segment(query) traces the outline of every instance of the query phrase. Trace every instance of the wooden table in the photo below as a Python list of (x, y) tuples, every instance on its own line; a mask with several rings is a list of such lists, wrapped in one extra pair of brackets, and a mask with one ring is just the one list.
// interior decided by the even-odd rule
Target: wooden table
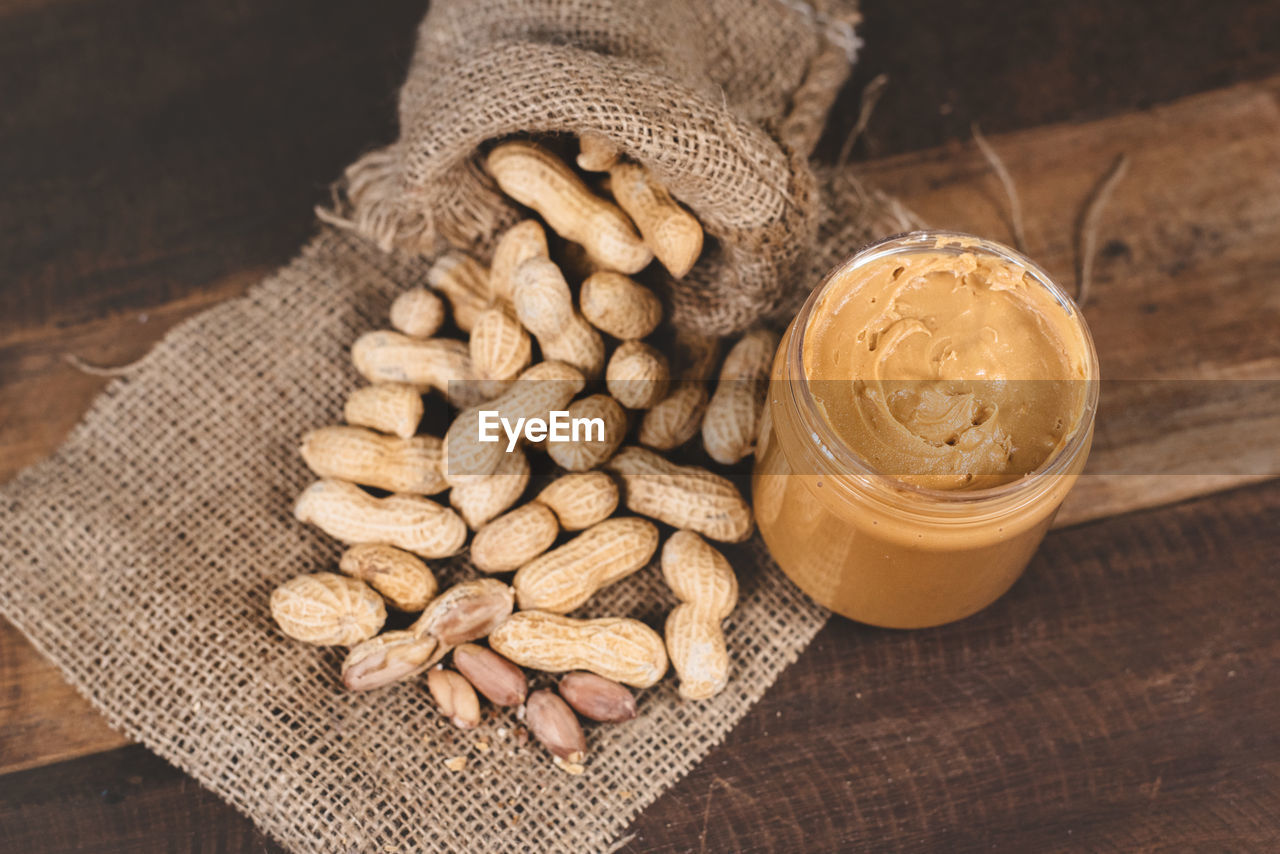
[[(835, 619), (719, 748), (635, 822), (628, 850), (989, 850), (1277, 849), (1280, 845), (1280, 483), (1246, 483), (1275, 437), (1273, 412), (1260, 405), (1246, 425), (1186, 417), (1181, 405), (1123, 401), (1142, 417), (1113, 412), (1097, 453), (1115, 469), (1147, 448), (1135, 469), (1161, 475), (1097, 479), (1083, 490), (1017, 587), (988, 611), (954, 626), (913, 633), (879, 631)], [(0, 253), (5, 265), (0, 331), (0, 480), (51, 452), (106, 380), (71, 368), (65, 354), (109, 365), (137, 358), (174, 322), (235, 294), (290, 257), (312, 228), (311, 209), (346, 162), (394, 135), (394, 90), (403, 74), (422, 0), (393, 0), (373, 8), (286, 0), (248, 4), (25, 0), (0, 9), (0, 188)], [(900, 196), (929, 222), (1009, 238), (1005, 197), (971, 140), (971, 122), (979, 122), (1021, 189), (1029, 251), (1065, 281), (1073, 281), (1078, 210), (1118, 154), (1128, 154), (1132, 169), (1106, 211), (1090, 317), (1109, 376), (1259, 380), (1280, 378), (1280, 42), (1280, 7), (1269, 0), (1166, 4), (990, 2), (983, 11), (937, 0), (866, 0), (863, 57), (822, 151), (830, 158), (853, 122), (862, 89), (879, 72), (891, 81), (854, 158), (864, 180)], [(161, 760), (114, 734), (10, 625), (0, 624), (0, 850), (276, 850), (247, 820)], [(1228, 448), (1219, 466), (1189, 476), (1177, 467), (1185, 446)]]

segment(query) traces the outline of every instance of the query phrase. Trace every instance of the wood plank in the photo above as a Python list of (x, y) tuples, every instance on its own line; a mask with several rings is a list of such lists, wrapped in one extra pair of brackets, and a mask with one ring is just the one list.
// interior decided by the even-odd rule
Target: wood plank
[[(49, 323), (75, 324), (117, 311), (148, 311), (243, 269), (279, 265), (291, 255), (311, 227), (310, 209), (347, 162), (395, 133), (394, 94), (407, 66), (414, 30), (427, 0), (397, 0), (378, 4), (376, 12), (350, 4), (279, 0), (237, 5), (131, 0), (99, 5), (75, 0), (11, 0), (0, 7), (0, 103), (5, 104), (4, 159), (0, 163), (0, 257), (7, 259), (0, 332)], [(994, 0), (977, 16), (962, 4), (925, 0), (863, 0), (862, 50), (855, 78), (838, 100), (824, 153), (832, 158), (857, 117), (860, 91), (872, 77), (885, 72), (891, 81), (857, 154), (880, 156), (931, 147), (966, 136), (973, 120), (992, 133), (1062, 121), (1092, 119), (1279, 71), (1280, 57), (1268, 35), (1280, 29), (1280, 6), (1269, 0), (1234, 0), (1213, 4), (1125, 4), (1099, 0), (1053, 5)], [(1001, 22), (998, 49), (992, 50), (991, 20)]]
[[(54, 448), (104, 381), (74, 373), (59, 361), (65, 351), (106, 363), (126, 362), (145, 351), (161, 329), (289, 257), (310, 227), (310, 205), (324, 196), (324, 183), (360, 150), (394, 133), (392, 93), (403, 71), (421, 0), (381, 4), (376, 14), (340, 5), (278, 0), (235, 7), (136, 0), (98, 6), (64, 0), (21, 0), (0, 8), (0, 101), (6, 105), (4, 162), (0, 162), (0, 250), (7, 262), (0, 326), (6, 333), (0, 365), (0, 479)], [(887, 71), (893, 80), (859, 152), (888, 153), (926, 147), (964, 136), (972, 119), (990, 132), (1100, 115), (1277, 70), (1280, 58), (1267, 44), (1280, 8), (1265, 0), (1127, 8), (1092, 0), (1051, 11), (1008, 0), (995, 14), (978, 16), (937, 0), (864, 0), (866, 47), (857, 78), (838, 103), (829, 155), (853, 120), (860, 88), (874, 74)], [(78, 736), (84, 749), (106, 749), (116, 742), (94, 713), (6, 626), (4, 672), (30, 672), (17, 690), (0, 674), (0, 756), (48, 762)], [(1002, 51), (977, 63), (972, 58), (990, 38), (989, 18), (1002, 20)], [(163, 849), (169, 824), (129, 839)], [(178, 786), (176, 810), (190, 810), (188, 790)], [(22, 732), (44, 715), (55, 729)], [(20, 390), (9, 387), (9, 376), (22, 376)]]
[(274, 854), (285, 850), (257, 831), (249, 820), (187, 776), (140, 746), (132, 746), (44, 768), (0, 777), (0, 849), (15, 852), (118, 852), (122, 851), (259, 852)]
[(1116, 3), (1105, 0), (1074, 0), (1068, 3), (985, 0), (981, 6), (935, 0), (861, 0), (864, 22), (858, 29), (864, 43), (850, 91), (842, 98), (823, 150), (833, 156), (856, 120), (857, 94), (879, 73), (890, 78), (872, 123), (856, 149), (860, 155), (875, 157), (934, 147), (950, 141), (968, 141), (975, 120), (989, 135), (1067, 121), (1082, 122), (1143, 109), (1188, 95), (1276, 74), (1276, 32), (1280, 32), (1280, 5), (1268, 0), (1232, 0), (1216, 3)]
[(1275, 850), (1280, 837), (1280, 733), (1274, 722), (1280, 699), (1280, 637), (1273, 624), (1280, 596), (1274, 521), (1280, 514), (1280, 483), (1271, 483), (1050, 534), (1022, 581), (993, 607), (958, 624), (914, 632), (884, 631), (834, 618), (714, 753), (638, 818), (628, 851), (991, 851)]
[(142, 312), (117, 312), (96, 320), (63, 327), (46, 326), (11, 334), (7, 339), (0, 338), (0, 466), (0, 481), (7, 480), (22, 468), (43, 459), (56, 449), (110, 377), (86, 372), (68, 360), (73, 357), (90, 366), (126, 366), (145, 355), (168, 330), (181, 321), (221, 301), (239, 295), (270, 272), (269, 268), (256, 268), (229, 275), (183, 297)]
[[(1274, 80), (1211, 93), (1151, 111), (1080, 126), (1058, 126), (992, 138), (1023, 187), (1031, 252), (1063, 281), (1071, 281), (1071, 225), (1079, 203), (1116, 153), (1129, 150), (1134, 158), (1131, 174), (1117, 191), (1105, 220), (1105, 242), (1123, 242), (1127, 251), (1106, 253), (1098, 265), (1094, 300), (1086, 310), (1109, 376), (1177, 376), (1239, 378), (1280, 377), (1280, 340), (1263, 332), (1280, 327), (1280, 308), (1257, 283), (1271, 281), (1280, 265), (1280, 118)], [(210, 302), (240, 291), (263, 271), (254, 270), (222, 279), (197, 295), (148, 312), (145, 324), (132, 312), (67, 327), (14, 332), (0, 346), (0, 406), (0, 478), (53, 450), (105, 381), (77, 373), (61, 359), (66, 351), (105, 363), (126, 362), (142, 354), (164, 329)], [(1266, 441), (1278, 410), (1262, 397), (1252, 420), (1232, 425), (1192, 419), (1157, 447), (1171, 473), (1160, 473), (1161, 459), (1140, 459), (1150, 475), (1086, 476), (1058, 521), (1063, 525), (1189, 497), (1246, 482), (1249, 474), (1224, 467), (1243, 458), (1242, 446), (1265, 457), (1250, 464), (1262, 467), (1276, 452)], [(931, 222), (1003, 237), (998, 190), (983, 160), (968, 147), (954, 146), (865, 164), (861, 175), (898, 193)], [(1101, 420), (1094, 461), (1122, 471), (1143, 437), (1129, 422), (1167, 424), (1179, 401), (1150, 397), (1164, 409), (1127, 408), (1128, 422)], [(0, 762), (19, 768), (67, 755), (65, 741), (58, 733), (25, 735), (0, 727)], [(66, 728), (92, 733), (96, 712), (68, 691), (55, 699)], [(1204, 347), (1209, 363), (1199, 363), (1185, 341), (1232, 341), (1237, 349)], [(110, 749), (119, 743), (116, 735), (99, 730), (100, 742), (86, 735), (76, 750)], [(1230, 459), (1205, 459), (1186, 452), (1201, 447), (1227, 448)], [(36, 689), (9, 685), (0, 673), (1, 697), (32, 696)], [(0, 698), (0, 720), (22, 720), (22, 708)], [(1159, 209), (1179, 214), (1159, 219), (1145, 214), (1153, 192), (1160, 195)], [(1175, 464), (1222, 467), (1176, 473)]]
[(327, 184), (364, 150), (395, 136), (394, 93), (403, 76), (426, 0), (379, 2), (376, 12), (353, 4), (279, 0), (235, 5), (126, 0), (106, 6), (61, 0), (0, 5), (0, 103), (4, 104), (4, 158), (0, 159), (0, 256), (6, 260), (0, 334), (33, 327), (82, 323), (112, 312), (148, 311), (252, 268), (278, 266), (291, 256), (312, 228), (311, 207), (327, 197)]
[[(1070, 289), (1075, 288), (1077, 220), (1098, 181), (1121, 153), (1130, 157), (1128, 174), (1117, 187), (1103, 216), (1092, 294), (1084, 310), (1095, 339), (1105, 380), (1090, 469), (1063, 509), (1060, 523), (1071, 524), (1280, 474), (1280, 452), (1272, 438), (1280, 432), (1280, 293), (1272, 285), (1280, 272), (1280, 78), (1187, 98), (1174, 104), (1081, 125), (1059, 125), (1008, 134), (991, 141), (1017, 184), (1024, 215), (1027, 252)], [(955, 145), (863, 164), (859, 175), (869, 184), (896, 195), (931, 225), (962, 230), (1013, 242), (1007, 203), (996, 177), (974, 145)]]
[(129, 743), (127, 739), (109, 728), (104, 718), (64, 680), (56, 667), (38, 652), (12, 624), (0, 619), (0, 733), (0, 775), (27, 768), (115, 748)]
[[(720, 747), (635, 821), (626, 851), (825, 851), (1156, 850), (1177, 843), (1190, 850), (1273, 850), (1280, 835), (1280, 738), (1272, 721), (1280, 695), (1280, 644), (1273, 618), (1280, 595), (1271, 522), (1280, 511), (1280, 482), (1052, 533), (1024, 579), (995, 607), (958, 624), (919, 632), (893, 632), (834, 619)], [(137, 746), (0, 777), (0, 848), (37, 854), (59, 851), (278, 850), (235, 811), (162, 761)]]

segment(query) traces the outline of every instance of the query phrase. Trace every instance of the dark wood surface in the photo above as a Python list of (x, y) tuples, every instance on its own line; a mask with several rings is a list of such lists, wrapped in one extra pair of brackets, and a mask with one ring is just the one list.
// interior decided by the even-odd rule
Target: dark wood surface
[[(1276, 534), (1280, 485), (1266, 484), (1053, 533), (1026, 579), (998, 606), (957, 626), (915, 634), (879, 632), (835, 620), (721, 747), (636, 822), (631, 850), (1032, 849), (1224, 848), (1265, 850), (1280, 845), (1280, 746), (1277, 742)], [(25, 0), (0, 8), (0, 256), (6, 261), (0, 316), (0, 479), (51, 451), (103, 382), (64, 365), (65, 352), (111, 364), (137, 357), (171, 324), (242, 289), (290, 256), (311, 228), (310, 210), (344, 163), (394, 134), (394, 99), (423, 3), (380, 3), (376, 8), (295, 2), (163, 4), (150, 0), (102, 4)], [(991, 3), (982, 12), (933, 0), (865, 3), (863, 66), (840, 102), (825, 151), (835, 151), (856, 110), (861, 84), (883, 71), (891, 82), (856, 156), (881, 158), (867, 168), (939, 223), (975, 210), (955, 198), (955, 186), (987, 180), (964, 143), (975, 120), (990, 134), (1031, 198), (1099, 173), (1113, 147), (1147, 146), (1129, 121), (1137, 109), (1280, 72), (1280, 6), (1244, 0), (1218, 4)], [(271, 847), (243, 818), (168, 765), (111, 733), (9, 626), (0, 640), (0, 770), (0, 833), (2, 851), (259, 850)], [(1276, 273), (1274, 207), (1229, 211), (1221, 195), (1201, 195), (1219, 232), (1185, 246), (1194, 282), (1223, 254), (1269, 283)], [(1082, 137), (1077, 167), (1042, 170), (1044, 123), (1085, 121), (1102, 133)], [(1033, 254), (1069, 265), (1060, 212), (1035, 209)], [(1129, 275), (1178, 235), (1153, 225), (1129, 253), (1112, 252), (1110, 276)], [(1234, 328), (1219, 364), (1274, 366), (1275, 349)], [(1205, 101), (1224, 115), (1276, 107), (1275, 85)], [(1239, 119), (1225, 139), (1202, 131), (1210, 176), (1237, 159), (1224, 149), (1250, 130)], [(1125, 312), (1139, 295), (1101, 289), (1099, 303)], [(1117, 198), (1116, 216), (1123, 225), (1143, 215), (1142, 200)], [(1276, 142), (1264, 132), (1252, 148), (1264, 170)], [(990, 206), (981, 225), (994, 228), (1001, 210)]]

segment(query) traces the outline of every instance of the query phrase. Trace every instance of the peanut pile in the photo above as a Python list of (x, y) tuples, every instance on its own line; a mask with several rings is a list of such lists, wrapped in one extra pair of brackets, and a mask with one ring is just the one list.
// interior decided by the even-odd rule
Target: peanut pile
[[(638, 714), (634, 690), (654, 686), (673, 666), (683, 699), (704, 700), (724, 690), (731, 666), (721, 626), (738, 601), (737, 579), (727, 559), (706, 541), (743, 542), (753, 531), (752, 509), (732, 481), (706, 468), (678, 464), (663, 456), (699, 436), (710, 459), (730, 466), (753, 452), (758, 437), (768, 373), (778, 337), (764, 328), (749, 331), (728, 350), (713, 395), (707, 391), (718, 361), (719, 341), (663, 328), (663, 303), (654, 291), (632, 278), (655, 259), (675, 278), (687, 274), (703, 250), (703, 228), (642, 165), (628, 161), (604, 138), (579, 139), (578, 171), (541, 144), (522, 140), (499, 143), (487, 155), (488, 172), (506, 195), (537, 214), (500, 235), (489, 266), (460, 251), (447, 251), (433, 264), (425, 286), (400, 293), (390, 308), (390, 330), (368, 332), (351, 347), (354, 366), (371, 383), (349, 395), (341, 424), (317, 429), (303, 437), (300, 455), (319, 479), (300, 495), (294, 515), (349, 546), (334, 572), (301, 575), (280, 586), (271, 597), (271, 613), (284, 634), (309, 644), (350, 646), (340, 676), (349, 690), (367, 691), (426, 674), (427, 687), (443, 717), (464, 730), (480, 725), (480, 697), (499, 707), (514, 707), (560, 769), (582, 774), (587, 748), (579, 716), (597, 722), (625, 722)], [(660, 550), (661, 573), (679, 603), (665, 621), (664, 638), (643, 622), (623, 616), (581, 620), (570, 616), (600, 590), (642, 570), (658, 552), (663, 532), (654, 521), (675, 529)], [(521, 447), (478, 440), (482, 409), (531, 420), (558, 410), (604, 423), (603, 435), (570, 442), (523, 442)], [(441, 590), (427, 560), (451, 557), (469, 547), (470, 562), (478, 573), (512, 578), (477, 577)], [(437, 394), (446, 400), (453, 418), (443, 438), (418, 432), (426, 410)], [(543, 450), (560, 473), (523, 503), (533, 472), (526, 450)], [(524, 669), (563, 675), (555, 687), (532, 691)], [(418, 616), (407, 629), (383, 631), (388, 608)], [(448, 317), (467, 340), (441, 336)], [(615, 515), (620, 505), (638, 516)]]

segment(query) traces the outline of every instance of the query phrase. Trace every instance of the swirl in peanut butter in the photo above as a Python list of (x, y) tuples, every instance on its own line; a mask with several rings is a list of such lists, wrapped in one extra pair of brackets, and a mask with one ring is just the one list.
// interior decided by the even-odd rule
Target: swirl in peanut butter
[(852, 450), (877, 471), (934, 489), (967, 489), (999, 485), (1032, 472), (1044, 463), (1078, 424), (1084, 409), (1089, 349), (1078, 324), (1047, 290), (1016, 265), (954, 245), (885, 256), (843, 274), (815, 305), (804, 334), (803, 365), (813, 396), (826, 421)]

